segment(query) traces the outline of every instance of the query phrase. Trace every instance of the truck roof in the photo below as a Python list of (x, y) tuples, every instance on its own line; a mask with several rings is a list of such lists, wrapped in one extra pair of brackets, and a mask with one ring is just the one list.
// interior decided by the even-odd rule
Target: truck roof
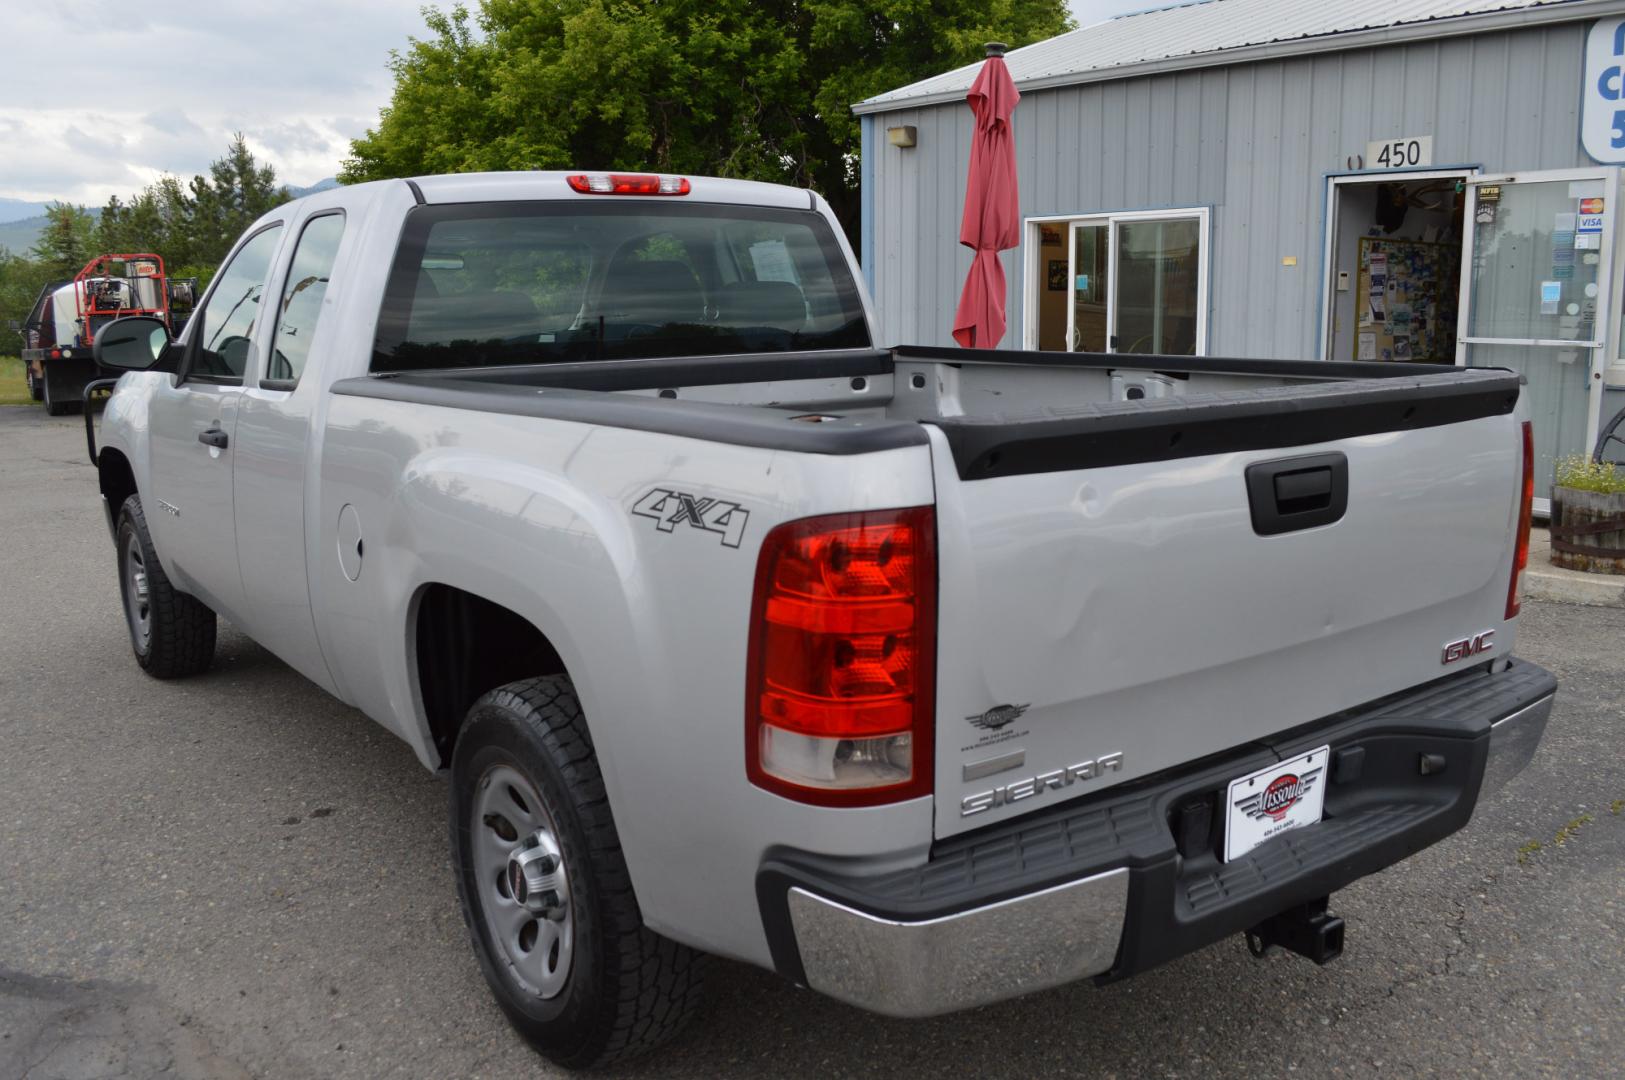
[[(575, 170), (563, 171), (487, 172), (421, 176), (405, 181), (395, 180), (374, 182), (378, 185), (409, 183), (415, 185), (426, 203), (493, 202), (584, 198), (569, 188), (565, 178), (578, 173), (641, 172), (637, 170)], [(793, 209), (815, 209), (818, 201), (809, 189), (753, 181), (681, 174), (689, 179), (692, 189), (688, 195), (649, 197), (691, 202), (719, 203)], [(330, 199), (333, 194), (373, 185), (358, 185), (348, 188), (331, 189), (303, 197), (309, 199)]]

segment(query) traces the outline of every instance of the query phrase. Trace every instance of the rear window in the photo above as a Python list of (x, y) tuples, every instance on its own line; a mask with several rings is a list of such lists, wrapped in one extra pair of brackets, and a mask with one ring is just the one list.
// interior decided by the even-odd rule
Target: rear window
[(871, 343), (855, 281), (831, 229), (821, 215), (808, 211), (599, 199), (591, 201), (418, 206), (407, 218), (381, 310), (372, 363), (374, 372), (495, 365), (869, 347)]

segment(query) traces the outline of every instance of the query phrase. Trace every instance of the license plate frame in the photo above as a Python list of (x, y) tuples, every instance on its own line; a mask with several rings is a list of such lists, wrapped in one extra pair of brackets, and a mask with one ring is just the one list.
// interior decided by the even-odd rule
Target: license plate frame
[(1224, 861), (1228, 863), (1242, 857), (1266, 841), (1285, 832), (1317, 823), (1323, 818), (1329, 744), (1229, 781), (1225, 805)]

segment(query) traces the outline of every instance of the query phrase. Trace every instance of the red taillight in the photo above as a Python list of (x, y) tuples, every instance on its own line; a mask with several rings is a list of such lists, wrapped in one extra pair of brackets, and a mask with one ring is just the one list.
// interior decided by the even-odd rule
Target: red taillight
[(750, 627), (746, 703), (747, 774), (754, 784), (797, 801), (834, 806), (874, 805), (927, 795), (932, 791), (936, 576), (934, 515), (931, 506), (822, 516), (783, 524), (768, 532), (759, 556)]
[(691, 189), (690, 181), (685, 177), (644, 174), (593, 173), (568, 175), (567, 182), (573, 191), (585, 194), (658, 195), (687, 195)]
[(1522, 473), (1521, 502), (1516, 537), (1516, 546), (1504, 617), (1510, 619), (1516, 617), (1521, 609), (1521, 592), (1523, 575), (1528, 563), (1533, 499), (1534, 495), (1534, 449), (1531, 422), (1525, 421), (1521, 426)]

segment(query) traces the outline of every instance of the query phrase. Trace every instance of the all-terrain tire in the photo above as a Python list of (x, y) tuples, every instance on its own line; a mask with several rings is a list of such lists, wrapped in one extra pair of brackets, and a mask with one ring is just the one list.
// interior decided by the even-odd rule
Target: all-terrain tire
[[(173, 587), (157, 556), (138, 494), (129, 496), (123, 504), (118, 513), (117, 544), (120, 590), (134, 654), (141, 667), (150, 675), (166, 679), (198, 674), (208, 669), (214, 657), (217, 631), (216, 613), (199, 600)], [(143, 634), (137, 588), (131, 584), (134, 573), (144, 574), (145, 592), (146, 630)]]
[[(560, 675), (513, 682), (486, 694), (473, 705), (456, 742), (451, 771), (449, 816), (451, 846), (462, 909), (482, 971), (498, 1002), (514, 1027), (537, 1051), (566, 1068), (584, 1068), (620, 1060), (651, 1049), (674, 1036), (693, 1015), (701, 999), (707, 956), (660, 936), (644, 926), (624, 860), (593, 745), (570, 680)], [(474, 820), (482, 781), (495, 770), (515, 770), (541, 795), (568, 876), (573, 948), (567, 980), (551, 999), (525, 986), (504, 947), (495, 940), (483, 904), (494, 901), (490, 886), (476, 875), (474, 845), (486, 839), (475, 831), (491, 827), (488, 820)]]

